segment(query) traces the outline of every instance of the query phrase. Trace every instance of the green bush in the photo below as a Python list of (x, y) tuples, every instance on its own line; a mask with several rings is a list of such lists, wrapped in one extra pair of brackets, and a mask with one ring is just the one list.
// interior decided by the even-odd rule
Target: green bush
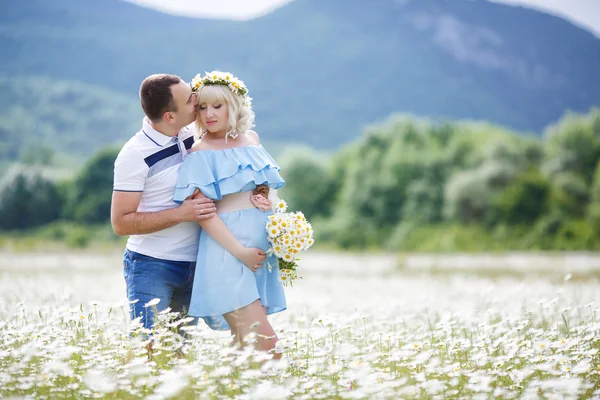
[(66, 245), (70, 248), (83, 248), (87, 247), (90, 241), (90, 234), (88, 230), (84, 228), (80, 227), (74, 227), (68, 230), (65, 240)]
[(518, 174), (513, 182), (497, 195), (492, 201), (496, 214), (494, 223), (506, 223), (515, 225), (520, 224), (532, 223), (548, 211), (548, 206), (550, 187), (546, 178), (537, 170), (532, 170)]
[(97, 153), (89, 160), (73, 183), (70, 191), (68, 204), (64, 214), (78, 223), (90, 223), (94, 224), (108, 222), (110, 219), (110, 211), (112, 195), (114, 163), (119, 150), (114, 148), (108, 148), (102, 150)]
[(35, 228), (55, 220), (60, 216), (65, 200), (55, 183), (45, 178), (40, 173), (23, 170), (12, 176), (6, 176), (0, 186), (0, 230), (19, 230)]
[(553, 242), (552, 249), (557, 250), (569, 251), (592, 250), (597, 250), (599, 246), (598, 238), (595, 229), (589, 221), (585, 220), (570, 220), (562, 224), (555, 236)]

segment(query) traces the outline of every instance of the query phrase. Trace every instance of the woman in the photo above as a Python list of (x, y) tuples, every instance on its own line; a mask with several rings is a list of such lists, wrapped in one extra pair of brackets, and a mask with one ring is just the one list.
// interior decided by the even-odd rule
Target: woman
[(277, 337), (266, 316), (284, 310), (287, 306), (276, 257), (265, 257), (269, 245), (266, 230), (267, 217), (271, 214), (267, 191), (277, 189), (285, 184), (279, 173), (279, 166), (261, 145), (258, 134), (250, 129), (253, 125), (254, 119), (248, 92), (242, 81), (225, 72), (214, 71), (203, 77), (197, 76), (192, 83), (198, 106), (196, 124), (201, 136), (193, 145), (181, 168), (175, 194), (175, 201), (181, 202), (198, 190), (215, 201), (218, 216), (199, 222), (202, 227), (189, 315), (200, 317), (214, 330), (230, 330), (236, 341), (243, 345), (244, 338), (251, 332), (257, 332), (256, 348), (268, 351), (275, 348)]

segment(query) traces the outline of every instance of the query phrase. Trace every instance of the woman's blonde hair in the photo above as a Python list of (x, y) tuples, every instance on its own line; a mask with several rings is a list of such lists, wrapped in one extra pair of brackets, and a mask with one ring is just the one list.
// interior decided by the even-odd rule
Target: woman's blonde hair
[[(255, 115), (250, 105), (246, 104), (245, 99), (241, 96), (234, 94), (227, 86), (221, 85), (204, 85), (197, 91), (197, 105), (203, 104), (228, 103), (228, 128), (227, 133), (233, 135), (246, 132), (254, 126)], [(197, 132), (202, 136), (207, 132), (206, 128), (202, 123), (197, 110), (196, 124)]]

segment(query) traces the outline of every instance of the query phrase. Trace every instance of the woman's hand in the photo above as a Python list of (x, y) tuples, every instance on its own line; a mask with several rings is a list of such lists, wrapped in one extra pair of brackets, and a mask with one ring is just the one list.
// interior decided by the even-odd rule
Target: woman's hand
[(251, 202), (253, 203), (255, 207), (262, 211), (268, 211), (270, 210), (272, 205), (270, 200), (269, 200), (262, 195), (253, 195), (251, 198)]
[(235, 255), (243, 264), (254, 272), (256, 272), (259, 268), (263, 267), (262, 263), (266, 260), (266, 254), (263, 250), (256, 248), (250, 248), (243, 247)]

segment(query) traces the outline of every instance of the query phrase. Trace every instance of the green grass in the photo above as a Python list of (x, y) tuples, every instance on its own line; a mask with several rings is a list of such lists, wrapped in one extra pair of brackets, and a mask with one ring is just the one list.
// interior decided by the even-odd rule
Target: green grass
[(22, 231), (8, 231), (0, 232), (0, 249), (18, 252), (43, 251), (63, 251), (67, 250), (71, 251), (75, 250), (88, 251), (103, 251), (115, 249), (123, 249), (127, 240), (127, 237), (119, 237), (114, 234), (110, 225), (106, 224), (93, 226), (84, 226), (73, 223), (59, 221), (34, 230)]

